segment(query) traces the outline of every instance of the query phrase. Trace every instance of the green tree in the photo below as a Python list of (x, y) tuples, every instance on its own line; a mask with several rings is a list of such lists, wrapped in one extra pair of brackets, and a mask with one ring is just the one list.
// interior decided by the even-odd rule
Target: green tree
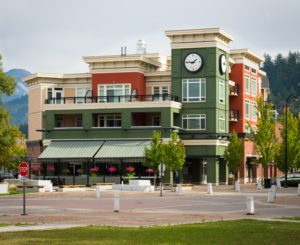
[[(296, 168), (296, 169), (300, 167), (300, 118), (295, 116), (290, 112), (292, 111), (288, 111), (287, 116), (288, 131), (288, 135), (287, 142), (288, 140), (287, 149), (287, 153), (288, 151), (287, 158), (288, 156), (287, 161), (289, 169), (290, 168)], [(280, 133), (281, 134), (282, 142), (278, 147), (278, 150), (276, 154), (276, 159), (277, 166), (280, 170), (284, 171), (285, 169), (285, 137), (286, 123), (286, 119), (285, 114), (280, 117), (280, 121), (283, 126)]]
[(264, 102), (263, 98), (259, 96), (257, 103), (258, 120), (257, 123), (257, 131), (255, 131), (249, 124), (251, 132), (253, 136), (250, 140), (251, 140), (255, 143), (256, 151), (260, 156), (259, 160), (262, 164), (264, 168), (269, 164), (274, 161), (276, 149), (277, 149), (277, 141), (275, 135), (275, 129), (276, 121), (271, 117), (274, 113), (273, 104), (270, 102)]
[(154, 170), (154, 176), (155, 174), (154, 183), (154, 187), (156, 184), (156, 180), (158, 169), (159, 164), (162, 163), (163, 159), (163, 155), (162, 150), (163, 152), (161, 141), (161, 133), (157, 131), (153, 131), (151, 146), (150, 148), (145, 148), (145, 152), (144, 150), (145, 156), (145, 160), (144, 165)]
[[(270, 55), (265, 55), (265, 58), (262, 69), (266, 72), (268, 77), (270, 81), (270, 87), (271, 95), (270, 97), (275, 107), (280, 114), (284, 107), (284, 101), (290, 94), (294, 94), (300, 97), (300, 90), (298, 85), (300, 84), (300, 54), (297, 50), (296, 52), (290, 52), (286, 57), (280, 54), (277, 55), (273, 61)], [(290, 106), (291, 110), (294, 114), (298, 113), (300, 108), (298, 103), (292, 103), (295, 101), (291, 101)]]
[(18, 157), (26, 155), (26, 150), (21, 148), (18, 144), (18, 139), (23, 137), (22, 133), (20, 132), (17, 126), (10, 125), (10, 118), (9, 114), (7, 110), (3, 108), (1, 98), (4, 93), (9, 96), (12, 95), (15, 89), (16, 85), (13, 78), (6, 76), (2, 69), (1, 55), (0, 57), (0, 165), (10, 168), (14, 166), (11, 157)]
[(231, 135), (229, 139), (229, 143), (224, 153), (225, 158), (229, 164), (229, 170), (234, 174), (236, 181), (238, 178), (238, 170), (239, 170), (242, 163), (243, 163), (244, 157), (244, 142), (238, 138), (238, 136), (236, 132), (234, 131)]
[(170, 180), (171, 186), (173, 189), (173, 172), (177, 171), (181, 171), (182, 168), (185, 162), (186, 155), (185, 152), (185, 148), (181, 140), (178, 139), (178, 136), (176, 132), (172, 132), (171, 135), (171, 139), (167, 144), (163, 144), (162, 146), (163, 150), (163, 162), (166, 166), (166, 167), (170, 172)]
[(3, 93), (9, 96), (13, 94), (15, 90), (16, 84), (13, 77), (6, 76), (2, 69), (2, 57), (0, 54), (0, 100), (1, 98)]

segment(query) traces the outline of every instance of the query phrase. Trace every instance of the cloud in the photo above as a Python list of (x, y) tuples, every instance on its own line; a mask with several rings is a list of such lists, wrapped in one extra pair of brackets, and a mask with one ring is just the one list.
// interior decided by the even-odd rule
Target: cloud
[(32, 72), (84, 72), (88, 70), (87, 66), (80, 57), (87, 55), (104, 55), (120, 53), (120, 46), (126, 45), (129, 52), (135, 52), (135, 42), (140, 38), (146, 39), (148, 51), (170, 53), (169, 39), (164, 35), (164, 30), (171, 29), (220, 27), (235, 37), (235, 41), (230, 45), (234, 48), (249, 48), (258, 54), (284, 52), (299, 49), (300, 35), (297, 31), (300, 18), (298, 12), (300, 5), (299, 1), (295, 0), (276, 1), (270, 0), (254, 0), (250, 1), (232, 0), (223, 1), (219, 0), (204, 1), (194, 0), (154, 0), (150, 1), (132, 0), (128, 1), (112, 0), (11, 0), (0, 2), (1, 13), (0, 18), (0, 52), (4, 57), (4, 69), (25, 68)]

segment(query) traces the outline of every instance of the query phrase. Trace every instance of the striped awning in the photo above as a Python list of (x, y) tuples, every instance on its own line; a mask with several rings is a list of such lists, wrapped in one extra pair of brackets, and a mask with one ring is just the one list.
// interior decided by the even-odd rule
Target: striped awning
[(98, 140), (85, 140), (87, 141), (81, 140), (52, 140), (50, 144), (42, 153), (38, 158), (40, 160), (63, 159), (92, 159), (95, 155), (101, 146), (103, 145), (104, 141)]
[(102, 159), (117, 159), (140, 158), (144, 158), (145, 148), (149, 148), (151, 143), (151, 141), (147, 140), (124, 140), (116, 141), (112, 140), (110, 141), (106, 141), (95, 156), (96, 161), (97, 160)]

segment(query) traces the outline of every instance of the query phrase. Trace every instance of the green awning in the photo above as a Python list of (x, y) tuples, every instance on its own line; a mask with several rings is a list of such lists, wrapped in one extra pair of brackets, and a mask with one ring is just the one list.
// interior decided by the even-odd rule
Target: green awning
[(104, 141), (94, 140), (86, 140), (88, 141), (81, 140), (75, 141), (77, 140), (52, 140), (50, 144), (42, 153), (42, 154), (37, 158), (41, 160), (60, 159), (92, 159), (102, 145), (103, 145)]
[(149, 148), (151, 143), (151, 141), (135, 140), (115, 140), (117, 141), (112, 140), (110, 141), (106, 141), (95, 156), (94, 158), (99, 160), (100, 159), (114, 159), (135, 158), (144, 158), (144, 155), (145, 147)]

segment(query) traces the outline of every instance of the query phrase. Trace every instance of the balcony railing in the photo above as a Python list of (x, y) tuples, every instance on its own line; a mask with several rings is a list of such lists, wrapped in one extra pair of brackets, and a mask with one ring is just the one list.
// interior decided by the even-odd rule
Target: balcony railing
[(82, 97), (67, 97), (53, 98), (49, 98), (45, 100), (45, 104), (77, 104), (96, 103), (114, 103), (135, 102), (140, 102), (161, 101), (174, 101), (178, 102), (178, 96), (174, 96), (169, 94), (156, 94), (154, 95), (132, 95), (110, 96), (104, 96)]
[(238, 96), (239, 94), (239, 85), (233, 85), (235, 86), (231, 86), (229, 92), (230, 96)]
[(237, 122), (239, 119), (239, 111), (237, 110), (230, 110), (229, 113), (229, 120), (232, 122)]

